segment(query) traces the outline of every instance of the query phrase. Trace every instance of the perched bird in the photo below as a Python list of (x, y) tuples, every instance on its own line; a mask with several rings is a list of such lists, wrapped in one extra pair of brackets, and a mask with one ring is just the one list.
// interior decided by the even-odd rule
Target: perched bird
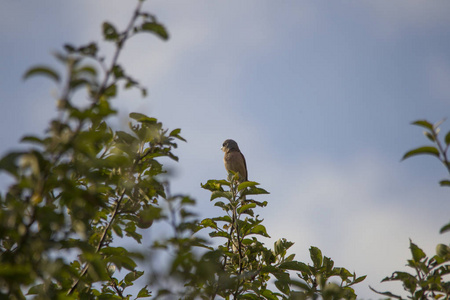
[(248, 176), (246, 163), (244, 155), (241, 153), (237, 143), (233, 139), (228, 139), (224, 141), (221, 149), (225, 152), (224, 158), (224, 162), (225, 168), (228, 172), (232, 171), (239, 174), (239, 182), (241, 183), (248, 180)]

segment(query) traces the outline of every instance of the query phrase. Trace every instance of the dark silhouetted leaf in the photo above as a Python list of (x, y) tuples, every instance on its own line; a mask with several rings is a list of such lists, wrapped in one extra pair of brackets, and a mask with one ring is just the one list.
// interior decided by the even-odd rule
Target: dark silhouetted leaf
[(0, 161), (0, 170), (4, 170), (11, 174), (15, 176), (18, 176), (18, 170), (16, 164), (16, 160), (25, 153), (23, 152), (13, 152), (4, 156)]
[(60, 82), (60, 77), (58, 73), (52, 69), (48, 67), (44, 66), (38, 66), (30, 69), (24, 74), (23, 79), (25, 80), (33, 76), (39, 75), (48, 77), (58, 83)]
[(117, 40), (119, 36), (117, 32), (117, 31), (113, 25), (107, 22), (104, 22), (102, 26), (103, 28), (103, 33), (105, 40), (116, 41), (118, 41)]
[(450, 131), (446, 134), (445, 139), (445, 141), (446, 145), (450, 145)]
[(422, 146), (424, 147), (417, 148), (412, 150), (408, 152), (403, 156), (402, 160), (406, 159), (412, 156), (425, 154), (432, 155), (438, 157), (439, 157), (439, 152), (435, 147), (429, 146)]
[(165, 28), (160, 24), (153, 22), (144, 22), (146, 23), (142, 24), (141, 29), (142, 31), (151, 32), (157, 35), (163, 39), (163, 40), (167, 40), (169, 37), (169, 36)]
[(139, 292), (137, 296), (137, 298), (143, 298), (150, 297), (151, 295), (151, 294), (148, 290), (146, 284), (146, 286), (142, 288)]
[(414, 122), (411, 123), (414, 125), (416, 125), (430, 130), (431, 132), (433, 129), (433, 124), (432, 124), (429, 122), (425, 120), (418, 120)]
[(450, 186), (450, 180), (442, 180), (439, 182), (441, 186)]
[(449, 231), (450, 231), (450, 223), (448, 224), (447, 224), (440, 229), (440, 232), (441, 234), (446, 232)]
[(378, 294), (383, 295), (394, 298), (398, 299), (402, 299), (402, 297), (391, 293), (392, 292), (381, 292), (377, 291), (371, 287), (369, 286), (370, 289), (374, 292)]
[(283, 269), (286, 269), (296, 271), (304, 272), (310, 274), (311, 274), (309, 267), (304, 263), (296, 261), (289, 261), (291, 262), (287, 262), (281, 263), (279, 267)]

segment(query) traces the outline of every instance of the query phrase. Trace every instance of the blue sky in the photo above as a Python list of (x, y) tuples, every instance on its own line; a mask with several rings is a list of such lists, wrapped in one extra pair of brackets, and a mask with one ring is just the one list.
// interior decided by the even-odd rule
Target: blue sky
[[(246, 157), (250, 179), (260, 182), (271, 194), (260, 198), (269, 202), (268, 207), (260, 212), (272, 237), (267, 243), (283, 237), (295, 242), (293, 250), (299, 260), (308, 261), (308, 246), (317, 246), (338, 265), (369, 276), (356, 290), (362, 298), (379, 298), (368, 290), (368, 284), (383, 291), (397, 285), (379, 284), (381, 279), (404, 266), (409, 255), (408, 245), (410, 237), (432, 256), (436, 244), (448, 242), (448, 235), (439, 235), (438, 230), (449, 218), (450, 205), (446, 191), (436, 183), (447, 176), (443, 167), (430, 157), (422, 157), (400, 162), (401, 157), (408, 149), (427, 143), (420, 129), (409, 125), (412, 121), (425, 118), (433, 122), (449, 116), (450, 86), (450, 3), (445, 1), (385, 1), (287, 1), (283, 2), (255, 1), (150, 1), (145, 5), (168, 29), (171, 39), (165, 43), (150, 35), (137, 37), (128, 44), (120, 62), (149, 89), (149, 97), (143, 100), (137, 92), (122, 93), (114, 103), (120, 111), (117, 123), (125, 125), (128, 112), (137, 111), (157, 117), (169, 128), (182, 128), (182, 135), (189, 141), (179, 146), (180, 162), (174, 166), (172, 190), (189, 194), (197, 199), (199, 211), (206, 215), (220, 213), (209, 201), (209, 193), (200, 189), (200, 183), (225, 177), (220, 146), (226, 138), (235, 138)], [(126, 23), (133, 9), (129, 1), (43, 1), (27, 3), (23, 1), (3, 0), (0, 15), (0, 84), (2, 153), (17, 147), (21, 135), (41, 132), (54, 114), (56, 87), (45, 79), (34, 78), (24, 83), (21, 78), (26, 69), (35, 64), (57, 65), (50, 54), (66, 43), (80, 44), (99, 39), (101, 22), (108, 20), (120, 27)], [(443, 124), (443, 132), (450, 128), (448, 122)], [(106, 55), (110, 50), (109, 45), (103, 45)]]

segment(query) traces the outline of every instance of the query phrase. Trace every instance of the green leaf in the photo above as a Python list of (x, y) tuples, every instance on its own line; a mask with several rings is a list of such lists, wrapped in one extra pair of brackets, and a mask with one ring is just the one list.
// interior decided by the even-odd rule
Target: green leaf
[(137, 222), (137, 226), (142, 229), (144, 229), (148, 228), (153, 224), (154, 220), (159, 220), (162, 216), (162, 208), (153, 206), (148, 206), (141, 210), (138, 215), (139, 219), (139, 222)]
[(4, 156), (0, 161), (0, 170), (4, 170), (12, 175), (16, 177), (18, 176), (18, 169), (16, 163), (17, 159), (26, 153), (22, 152), (13, 152)]
[(403, 156), (402, 160), (404, 160), (412, 156), (425, 154), (432, 155), (438, 157), (439, 157), (439, 152), (435, 147), (429, 146), (424, 146), (412, 150), (408, 152)]
[(170, 136), (176, 136), (180, 134), (181, 130), (182, 129), (179, 128), (172, 130), (169, 135)]
[(279, 239), (275, 242), (274, 243), (274, 253), (276, 256), (280, 255), (284, 256), (286, 254), (286, 250), (290, 248), (294, 243), (286, 240), (287, 239), (282, 238), (280, 239)]
[(442, 244), (438, 244), (436, 247), (436, 251), (437, 255), (445, 259), (446, 259), (450, 260), (450, 247), (448, 245)]
[(169, 136), (175, 137), (185, 142), (187, 141), (179, 135), (181, 131), (181, 129), (177, 128), (179, 129), (175, 129), (170, 132)]
[(124, 254), (122, 255), (114, 255), (109, 257), (105, 259), (105, 261), (113, 263), (120, 271), (122, 267), (130, 271), (134, 271), (135, 267), (137, 266), (133, 259), (128, 256), (126, 255), (128, 254)]
[(123, 237), (122, 229), (121, 229), (120, 225), (116, 224), (115, 223), (112, 227), (113, 231), (120, 237)]
[(208, 180), (207, 183), (201, 185), (202, 188), (211, 191), (223, 191), (222, 185), (229, 186), (230, 186), (230, 183), (228, 181), (224, 180)]
[(32, 286), (28, 291), (27, 295), (38, 295), (40, 293), (44, 293), (45, 289), (45, 285), (43, 284), (37, 284), (39, 285)]
[(360, 282), (364, 281), (367, 276), (368, 275), (363, 275), (365, 276), (361, 276), (355, 279), (352, 283), (352, 285)]
[(256, 204), (254, 203), (251, 203), (244, 205), (238, 208), (238, 210), (237, 210), (239, 214), (243, 212), (248, 209), (251, 209), (256, 207)]
[(98, 47), (96, 43), (91, 43), (77, 49), (78, 52), (88, 56), (95, 57), (97, 53), (98, 49)]
[(231, 217), (227, 215), (223, 216), (221, 216), (213, 218), (211, 219), (215, 221), (220, 221), (228, 223), (231, 223)]
[(259, 183), (251, 181), (245, 181), (238, 185), (238, 191), (240, 191), (247, 188), (248, 187), (252, 187), (258, 185), (259, 185)]
[(310, 252), (310, 256), (313, 263), (316, 268), (320, 268), (322, 266), (322, 262), (323, 258), (321, 250), (319, 248), (312, 246), (311, 246), (309, 250)]
[(445, 138), (445, 142), (447, 146), (450, 144), (450, 131), (446, 134)]
[(257, 234), (261, 235), (265, 237), (271, 237), (267, 234), (266, 229), (263, 225), (260, 224), (255, 226), (250, 230), (250, 234)]
[(41, 139), (37, 137), (33, 136), (24, 136), (21, 140), (21, 142), (27, 142), (31, 143), (40, 144), (40, 145), (44, 144), (44, 141)]
[(222, 232), (222, 231), (220, 232), (210, 232), (209, 235), (211, 237), (221, 237), (228, 238), (229, 236), (227, 232)]
[(401, 299), (403, 298), (401, 297), (391, 293), (392, 292), (380, 292), (374, 289), (370, 286), (368, 287), (374, 292), (378, 294), (387, 296), (392, 298)]
[(128, 284), (129, 284), (141, 277), (144, 273), (143, 271), (130, 271), (124, 278), (125, 282)]
[(95, 67), (90, 65), (86, 65), (84, 66), (79, 69), (78, 68), (78, 72), (82, 73), (86, 73), (90, 75), (95, 76), (97, 75), (97, 71)]
[(170, 37), (169, 36), (165, 28), (160, 24), (153, 22), (146, 22), (142, 24), (141, 29), (143, 31), (149, 32), (153, 33), (157, 35), (164, 40), (166, 40)]
[(254, 186), (252, 186), (242, 191), (241, 194), (242, 196), (247, 195), (252, 195), (267, 194), (271, 194), (265, 190), (261, 188), (258, 188)]
[(111, 84), (110, 86), (105, 89), (104, 94), (105, 96), (110, 97), (115, 97), (117, 93), (117, 88), (116, 84)]
[(289, 286), (287, 282), (289, 280), (278, 280), (274, 282), (276, 286), (280, 291), (286, 295), (288, 295), (290, 290)]
[(138, 113), (133, 112), (129, 114), (129, 117), (139, 122), (146, 122), (151, 123), (153, 124), (157, 122), (157, 119), (153, 118), (151, 118), (143, 114), (139, 113)]
[(246, 294), (243, 294), (243, 295), (239, 297), (239, 299), (243, 299), (246, 300), (244, 299), (254, 300), (258, 300), (261, 298), (257, 296), (257, 295), (249, 293)]
[(442, 180), (439, 182), (441, 186), (450, 186), (450, 180)]
[(113, 25), (107, 22), (104, 22), (102, 26), (103, 30), (103, 33), (105, 40), (114, 41), (116, 41), (117, 40), (119, 36), (117, 32), (117, 31)]
[[(267, 289), (266, 289), (260, 294), (265, 297), (264, 299), (274, 300), (278, 300), (279, 298), (271, 291)], [(259, 297), (258, 299), (260, 299)]]
[(418, 120), (414, 122), (412, 122), (412, 125), (416, 125), (430, 130), (431, 131), (433, 131), (433, 124), (432, 124), (429, 122), (425, 120)]
[(37, 75), (46, 76), (58, 83), (60, 82), (60, 77), (58, 73), (52, 69), (48, 67), (44, 66), (37, 66), (30, 69), (23, 75), (23, 79), (25, 80), (33, 76)]
[(308, 266), (304, 263), (296, 261), (292, 261), (288, 262), (284, 262), (279, 265), (280, 268), (290, 270), (302, 272), (309, 274), (311, 274), (311, 272)]
[(229, 209), (229, 208), (225, 203), (221, 201), (217, 201), (214, 205), (215, 206), (221, 207), (223, 210), (228, 211)]
[(231, 200), (232, 198), (232, 193), (229, 191), (214, 191), (211, 195), (210, 201), (211, 201), (217, 198), (225, 198)]
[(131, 144), (137, 141), (137, 138), (123, 131), (116, 131), (116, 135), (117, 135), (121, 142), (125, 142), (125, 143), (130, 145)]
[(416, 244), (412, 243), (411, 239), (410, 242), (410, 247), (414, 262), (420, 262), (420, 260), (426, 257), (426, 255), (423, 250), (419, 248)]
[(447, 224), (440, 229), (440, 232), (441, 234), (446, 232), (449, 231), (450, 231), (450, 223)]
[(424, 134), (430, 141), (435, 142), (436, 140), (434, 136), (429, 132), (428, 131), (424, 131)]
[(114, 77), (116, 78), (114, 79), (119, 79), (125, 77), (125, 74), (123, 69), (120, 65), (116, 64), (117, 65), (114, 65), (113, 69), (112, 69)]
[(208, 219), (205, 219), (201, 221), (201, 225), (203, 225), (205, 227), (209, 227), (215, 229), (217, 229), (217, 225), (212, 219), (206, 218)]
[(139, 292), (137, 296), (137, 298), (141, 298), (150, 297), (151, 295), (151, 291), (150, 293), (147, 289), (147, 284), (146, 286), (142, 288)]

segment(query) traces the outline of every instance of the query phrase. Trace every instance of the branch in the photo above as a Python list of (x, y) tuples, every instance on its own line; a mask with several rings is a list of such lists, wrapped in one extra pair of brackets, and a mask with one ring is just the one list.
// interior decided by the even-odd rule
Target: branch
[[(124, 188), (122, 193), (120, 197), (117, 201), (112, 215), (110, 220), (105, 228), (103, 232), (100, 240), (96, 248), (95, 254), (96, 253), (98, 253), (103, 245), (104, 242), (106, 238), (108, 232), (112, 224), (113, 223), (118, 212), (126, 190)], [(68, 295), (72, 294), (75, 289), (78, 285), (83, 276), (87, 273), (90, 264), (86, 263), (80, 275), (69, 290), (67, 294)]]
[(93, 98), (95, 104), (97, 103), (100, 97), (104, 92), (107, 86), (110, 77), (113, 71), (114, 66), (116, 66), (119, 56), (123, 48), (124, 43), (129, 36), (129, 34), (133, 27), (140, 13), (141, 8), (144, 1), (139, 1), (137, 6), (131, 19), (123, 34), (123, 35), (117, 43), (116, 50), (112, 59), (110, 67), (108, 71), (106, 72), (105, 77), (96, 94)]

